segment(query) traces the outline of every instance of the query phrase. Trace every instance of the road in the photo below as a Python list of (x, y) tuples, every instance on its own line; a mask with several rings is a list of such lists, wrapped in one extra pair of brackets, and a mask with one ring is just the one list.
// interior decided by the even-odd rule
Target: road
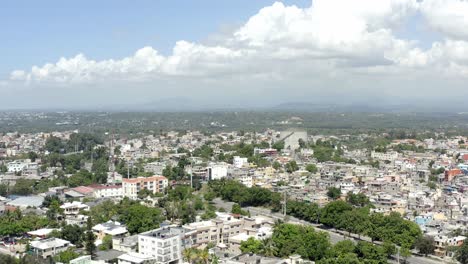
[[(309, 222), (302, 220), (296, 218), (291, 216), (287, 216), (287, 222), (289, 223), (313, 226), (316, 229), (328, 233), (332, 244), (336, 244), (338, 242), (346, 239), (350, 239), (355, 241), (359, 241), (357, 240), (372, 242), (369, 238), (362, 236), (359, 237), (353, 233), (351, 237), (348, 236), (347, 232), (343, 232), (337, 231), (333, 229), (325, 229), (320, 225)], [(272, 213), (270, 209), (258, 207), (244, 207), (243, 209), (249, 211), (252, 216), (259, 215), (269, 217), (276, 219), (284, 220), (285, 219), (283, 215), (279, 213)], [(413, 255), (407, 259), (407, 263), (414, 264), (436, 264), (445, 263), (444, 261), (438, 260), (434, 260), (429, 258), (416, 256)], [(230, 212), (232, 208), (233, 202), (225, 202), (218, 198), (212, 200), (217, 208), (224, 208), (225, 212)], [(390, 260), (391, 263), (397, 263), (397, 260)]]

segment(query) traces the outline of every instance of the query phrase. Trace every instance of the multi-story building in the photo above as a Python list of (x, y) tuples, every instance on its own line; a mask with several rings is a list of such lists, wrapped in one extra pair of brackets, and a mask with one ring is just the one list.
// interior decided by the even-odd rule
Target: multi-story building
[(228, 172), (228, 168), (227, 164), (223, 163), (219, 164), (209, 164), (211, 165), (207, 167), (206, 175), (206, 179), (209, 180), (214, 180), (221, 179), (225, 177), (227, 177)]
[(246, 158), (242, 158), (238, 156), (234, 156), (233, 159), (233, 163), (234, 167), (241, 168), (246, 165), (248, 164), (248, 159)]
[(160, 193), (164, 191), (168, 186), (168, 179), (163, 176), (154, 176), (150, 177), (142, 177), (127, 179), (122, 179), (122, 188), (124, 197), (128, 197), (135, 200), (138, 196), (138, 192), (143, 189), (147, 189), (153, 193)]
[(7, 164), (8, 172), (18, 172), (22, 171), (28, 167), (29, 162), (27, 162), (18, 160), (16, 161), (10, 162)]
[(81, 210), (88, 211), (90, 207), (87, 205), (77, 201), (74, 201), (70, 203), (69, 202), (65, 203), (59, 207), (64, 210), (64, 214), (67, 215), (77, 215), (79, 214)]
[(93, 194), (95, 198), (122, 198), (123, 194), (122, 187), (122, 185), (104, 185), (94, 184), (94, 185), (87, 186), (90, 187), (94, 189)]
[(179, 227), (168, 226), (157, 229), (139, 234), (138, 237), (138, 252), (146, 256), (150, 256), (156, 259), (158, 263), (162, 263), (166, 264), (171, 263), (182, 263), (182, 256), (181, 256), (184, 245), (185, 246), (183, 242), (185, 237), (186, 229)]
[(79, 227), (83, 227), (85, 226), (87, 222), (88, 216), (84, 215), (76, 214), (78, 215), (72, 214), (70, 215), (66, 215), (65, 218), (65, 223), (68, 225), (78, 225)]
[(96, 236), (97, 241), (102, 241), (103, 238), (107, 235), (112, 237), (113, 244), (115, 243), (119, 244), (128, 234), (128, 231), (125, 225), (122, 225), (118, 222), (108, 221), (108, 222), (96, 225), (92, 228), (93, 231)]

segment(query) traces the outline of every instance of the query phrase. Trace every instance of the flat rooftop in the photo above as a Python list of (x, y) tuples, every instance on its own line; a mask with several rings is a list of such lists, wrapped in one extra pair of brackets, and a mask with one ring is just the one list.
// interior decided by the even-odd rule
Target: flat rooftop
[(184, 233), (189, 230), (182, 227), (168, 226), (169, 227), (164, 227), (146, 232), (139, 235), (140, 236), (152, 237), (156, 238), (165, 239), (174, 237)]

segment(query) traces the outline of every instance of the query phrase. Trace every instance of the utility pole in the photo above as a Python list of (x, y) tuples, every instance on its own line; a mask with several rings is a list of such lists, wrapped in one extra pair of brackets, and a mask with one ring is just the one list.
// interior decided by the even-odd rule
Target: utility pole
[(286, 217), (287, 209), (286, 211), (287, 197), (287, 193), (288, 192), (284, 191), (284, 195), (283, 208), (283, 216)]

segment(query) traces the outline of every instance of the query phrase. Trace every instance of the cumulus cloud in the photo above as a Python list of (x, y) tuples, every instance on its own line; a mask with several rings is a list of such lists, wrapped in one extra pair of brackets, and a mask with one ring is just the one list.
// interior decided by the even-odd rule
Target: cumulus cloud
[[(309, 8), (291, 7), (279, 2), (261, 9), (244, 24), (228, 36), (210, 45), (179, 40), (175, 45), (171, 54), (166, 56), (151, 47), (143, 47), (127, 58), (98, 61), (88, 58), (83, 53), (71, 58), (61, 58), (55, 63), (48, 63), (42, 66), (33, 66), (30, 71), (19, 70), (13, 71), (10, 76), (11, 81), (25, 81), (29, 83), (39, 83), (44, 82), (61, 84), (102, 82), (120, 80), (140, 82), (155, 80), (178, 80), (182, 78), (192, 78), (208, 81), (213, 80), (226, 81), (235, 76), (242, 78), (289, 80), (300, 83), (310, 81), (310, 76), (329, 76), (322, 81), (328, 82), (330, 78), (342, 78), (351, 81), (355, 72), (379, 75), (392, 73), (399, 74), (413, 74), (419, 71), (436, 72), (458, 76), (466, 77), (468, 72), (468, 23), (468, 0), (360, 0), (356, 1), (342, 0), (314, 0)], [(408, 18), (417, 14), (422, 14), (430, 26), (443, 34), (446, 38), (436, 42), (428, 49), (420, 48), (418, 39), (403, 39), (396, 36), (395, 32), (407, 23)]]
[(420, 9), (430, 26), (441, 33), (451, 38), (468, 40), (468, 0), (423, 0), (420, 5)]

